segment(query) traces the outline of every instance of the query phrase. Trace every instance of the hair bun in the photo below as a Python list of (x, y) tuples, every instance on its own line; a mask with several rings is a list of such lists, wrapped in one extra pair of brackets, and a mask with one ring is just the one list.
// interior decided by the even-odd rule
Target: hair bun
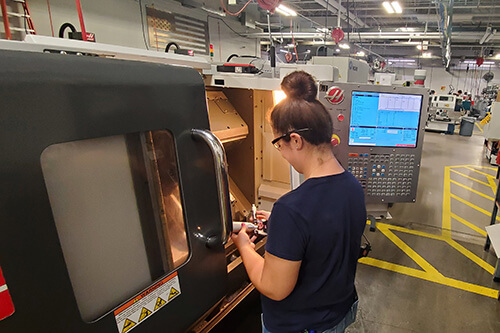
[(313, 77), (308, 73), (304, 71), (295, 71), (290, 73), (283, 78), (281, 85), (283, 91), (284, 91), (288, 98), (295, 99), (302, 99), (311, 102), (315, 100), (317, 95), (317, 88), (316, 83)]

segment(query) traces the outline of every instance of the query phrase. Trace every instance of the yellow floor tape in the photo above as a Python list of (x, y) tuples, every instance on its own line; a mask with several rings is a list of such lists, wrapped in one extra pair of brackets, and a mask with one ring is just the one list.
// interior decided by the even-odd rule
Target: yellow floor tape
[[(424, 237), (445, 242), (450, 246), (466, 257), (478, 266), (492, 275), (494, 274), (494, 267), (452, 239), (452, 232), (451, 221), (453, 219), (468, 227), (475, 232), (486, 237), (486, 232), (481, 228), (466, 220), (451, 211), (451, 199), (454, 199), (462, 203), (475, 210), (491, 216), (491, 213), (456, 195), (451, 193), (451, 183), (456, 184), (474, 193), (493, 201), (493, 198), (462, 184), (450, 179), (450, 173), (452, 172), (478, 183), (485, 185), (496, 193), (496, 184), (493, 175), (478, 170), (476, 169), (496, 170), (495, 168), (469, 165), (462, 165), (460, 166), (451, 166), (445, 167), (443, 198), (442, 231), (440, 236), (420, 231), (412, 230), (403, 227), (382, 223), (377, 223), (377, 229), (422, 268), (421, 270), (369, 257), (359, 259), (360, 263), (429, 281), (496, 299), (499, 294), (498, 290), (446, 277), (407, 244), (395, 235), (393, 231), (397, 231), (421, 237)], [(456, 170), (456, 169), (464, 168), (482, 175), (488, 179), (487, 183)]]

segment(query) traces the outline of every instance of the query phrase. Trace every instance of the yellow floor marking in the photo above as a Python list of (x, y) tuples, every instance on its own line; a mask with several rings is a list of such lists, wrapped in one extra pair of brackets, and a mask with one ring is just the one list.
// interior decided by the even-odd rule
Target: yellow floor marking
[(494, 194), (495, 195), (496, 195), (497, 189), (497, 185), (495, 181), (495, 178), (491, 177), (488, 177), (488, 180), (491, 188)]
[(466, 291), (490, 297), (496, 299), (498, 296), (498, 290), (493, 289), (473, 284), (442, 276), (436, 276), (432, 273), (427, 272), (395, 264), (369, 257), (359, 259), (360, 263), (392, 271), (398, 273), (414, 277), (452, 287)]
[(487, 173), (483, 172), (482, 172), (469, 166), (468, 166), (464, 168), (471, 170), (475, 172), (483, 175), (487, 177), (491, 177), (493, 176)]
[(478, 123), (475, 123), (475, 124), (481, 132), (481, 133), (485, 132), (483, 130)]
[(477, 182), (487, 186), (490, 186), (490, 184), (479, 180), (475, 178), (469, 176), (455, 170), (451, 169), (449, 170), (451, 171), (462, 176), (470, 179)]
[[(450, 194), (451, 198), (453, 198), (480, 212), (481, 212), (486, 215), (491, 217), (491, 212), (488, 211), (473, 204), (453, 194)], [(497, 216), (496, 219), (500, 221), (500, 217)]]
[[(472, 208), (489, 215), (490, 213), (483, 209), (451, 193), (451, 183), (453, 183), (493, 201), (493, 198), (450, 179), (450, 171), (451, 171), (492, 188), (491, 181), (492, 175), (487, 175), (489, 183), (483, 182), (452, 169), (462, 167), (470, 168), (471, 166), (465, 165), (461, 166), (445, 167), (443, 195), (442, 236), (383, 223), (377, 223), (377, 227), (380, 231), (383, 234), (407, 255), (419, 265), (423, 270), (416, 269), (400, 265), (369, 257), (361, 258), (358, 262), (368, 265), (433, 282), (496, 299), (500, 291), (493, 289), (446, 277), (430, 264), (414, 250), (393, 233), (393, 231), (398, 231), (417, 236), (424, 237), (445, 242), (456, 250), (492, 275), (494, 274), (494, 267), (452, 239), (451, 232), (451, 220), (452, 218), (485, 236), (485, 231), (455, 214), (451, 212), (451, 197), (467, 205)], [(497, 169), (479, 166), (480, 168), (496, 170)], [(474, 171), (478, 170), (470, 169)]]
[(431, 265), (422, 257), (414, 250), (405, 243), (398, 237), (386, 227), (382, 226), (378, 226), (378, 229), (390, 240), (397, 246), (414, 261), (425, 271), (429, 273), (433, 273), (436, 277), (441, 275), (436, 268)]
[(485, 236), (488, 234), (484, 230), (470, 222), (469, 222), (464, 219), (453, 213), (451, 213), (451, 217), (455, 219), (461, 223), (472, 229), (483, 236), (487, 237)]
[[(403, 227), (395, 226), (391, 225), (387, 225), (387, 229), (388, 228), (392, 230), (403, 232), (409, 234), (428, 238), (438, 240), (444, 240), (444, 236), (436, 235), (428, 233), (410, 229), (407, 229)], [(381, 223), (376, 224), (379, 225), (383, 223)]]
[(453, 180), (450, 180), (450, 182), (461, 187), (481, 196), (492, 201), (494, 201), (494, 198), (486, 195), (481, 192), (475, 190), (462, 184), (457, 182)]
[(494, 267), (467, 249), (454, 240), (452, 239), (447, 239), (446, 242), (451, 246), (482, 268), (488, 272), (493, 275), (495, 270)]
[(451, 204), (450, 193), (451, 189), (450, 180), (450, 173), (451, 167), (445, 167), (444, 178), (443, 199), (443, 203), (442, 224), (443, 236), (451, 238)]

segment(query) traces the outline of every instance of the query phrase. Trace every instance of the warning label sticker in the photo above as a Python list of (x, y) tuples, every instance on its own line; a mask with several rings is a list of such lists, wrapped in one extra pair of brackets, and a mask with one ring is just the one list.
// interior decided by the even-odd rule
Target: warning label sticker
[(115, 319), (117, 324), (118, 332), (123, 333), (129, 332), (150, 317), (157, 311), (165, 305), (181, 294), (181, 290), (177, 273), (174, 273), (149, 288), (114, 311)]

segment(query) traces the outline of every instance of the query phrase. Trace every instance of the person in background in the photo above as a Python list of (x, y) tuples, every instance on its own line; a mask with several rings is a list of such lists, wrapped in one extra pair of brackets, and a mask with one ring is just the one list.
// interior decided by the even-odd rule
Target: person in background
[(261, 294), (264, 333), (313, 332), (344, 332), (345, 328), (355, 321), (358, 302), (354, 282), (362, 235), (366, 224), (366, 212), (363, 189), (355, 177), (343, 169), (332, 152), (331, 139), (333, 128), (332, 121), (326, 109), (317, 98), (317, 87), (312, 76), (304, 71), (291, 72), (280, 84), (287, 97), (274, 107), (270, 115), (270, 121), (274, 136), (273, 145), (296, 171), (304, 175), (305, 180), (299, 187), (276, 200), (271, 213), (258, 210), (257, 215), (268, 217), (268, 233), (265, 256), (261, 257), (255, 250), (253, 241), (246, 232), (245, 226), (231, 237), (240, 253), (250, 280)]

